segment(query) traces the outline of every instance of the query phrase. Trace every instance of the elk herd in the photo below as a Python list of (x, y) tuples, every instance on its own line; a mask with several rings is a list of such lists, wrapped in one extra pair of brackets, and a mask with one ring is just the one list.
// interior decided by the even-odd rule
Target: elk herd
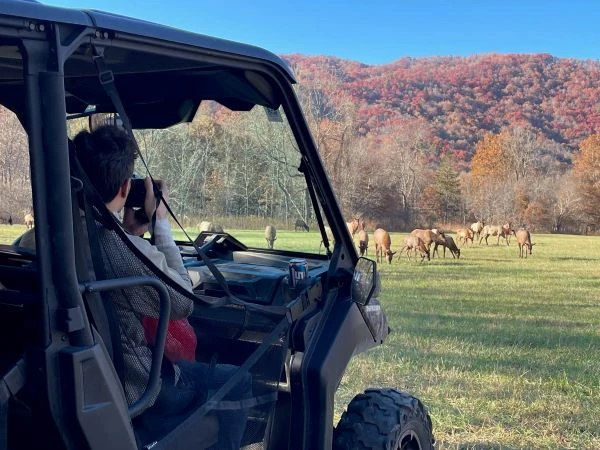
[[(496, 245), (500, 245), (500, 238), (504, 239), (508, 247), (512, 235), (516, 238), (519, 250), (519, 257), (524, 258), (532, 254), (532, 248), (535, 244), (531, 243), (531, 233), (523, 227), (516, 231), (512, 228), (510, 222), (499, 225), (487, 225), (478, 220), (469, 227), (462, 227), (455, 230), (456, 241), (449, 235), (440, 229), (414, 229), (408, 237), (404, 238), (402, 245), (398, 251), (393, 251), (390, 233), (382, 228), (375, 229), (372, 238), (377, 262), (392, 262), (394, 255), (398, 255), (399, 260), (404, 252), (410, 262), (411, 257), (429, 260), (439, 255), (438, 248), (442, 247), (444, 259), (448, 250), (453, 259), (459, 259), (461, 255), (461, 250), (458, 245), (471, 246), (477, 241), (480, 246), (485, 240), (485, 245), (489, 245), (488, 237), (497, 237)], [(358, 239), (357, 246), (360, 256), (368, 255), (370, 239), (365, 222), (357, 218), (353, 218), (351, 222), (346, 222), (347, 230), (354, 242), (357, 235)], [(269, 224), (265, 229), (264, 234), (268, 249), (273, 249), (276, 238), (276, 228)], [(295, 222), (295, 230), (308, 231), (308, 225), (300, 219)], [(330, 227), (325, 226), (325, 233), (330, 244), (334, 244), (334, 237)], [(319, 251), (324, 244), (321, 240)]]
[[(464, 246), (473, 245), (476, 239), (480, 246), (485, 240), (485, 245), (489, 245), (488, 237), (497, 237), (496, 245), (500, 244), (501, 236), (505, 241), (507, 246), (510, 245), (510, 239), (511, 235), (516, 238), (519, 250), (519, 257), (525, 258), (532, 253), (531, 233), (523, 227), (516, 231), (512, 228), (510, 222), (499, 225), (486, 225), (481, 221), (477, 221), (468, 228), (464, 227), (455, 230), (456, 239), (439, 229), (415, 229), (404, 239), (399, 251), (393, 251), (391, 237), (388, 231), (378, 227), (373, 233), (373, 238), (375, 249), (376, 262), (392, 262), (394, 255), (398, 255), (399, 260), (404, 252), (408, 259), (420, 257), (420, 261), (429, 260), (437, 255), (439, 257), (438, 247), (442, 246), (444, 259), (447, 249), (454, 259), (459, 259), (461, 255), (461, 250), (457, 244)], [(354, 218), (352, 222), (347, 222), (348, 230), (352, 237), (358, 232), (358, 249), (361, 256), (367, 254), (369, 236), (364, 223)]]

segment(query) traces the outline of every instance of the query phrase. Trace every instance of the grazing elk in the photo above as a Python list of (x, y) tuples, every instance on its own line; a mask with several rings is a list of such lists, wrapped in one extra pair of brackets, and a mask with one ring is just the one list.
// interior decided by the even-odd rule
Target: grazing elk
[(34, 218), (32, 214), (30, 213), (29, 213), (24, 216), (24, 221), (25, 225), (28, 230), (33, 228), (34, 224)]
[(277, 239), (276, 234), (276, 228), (271, 225), (267, 225), (265, 229), (265, 239), (267, 243), (267, 248), (272, 249), (274, 248), (274, 241)]
[(421, 238), (429, 255), (430, 252), (431, 244), (436, 242), (443, 243), (445, 242), (445, 237), (444, 233), (435, 229), (414, 229), (409, 235)]
[(519, 249), (519, 257), (522, 258), (524, 257), (527, 258), (527, 253), (532, 254), (532, 248), (534, 244), (531, 243), (531, 237), (530, 232), (523, 228), (520, 228), (515, 234), (518, 243)]
[(204, 231), (217, 233), (217, 232), (221, 233), (225, 231), (224, 230), (222, 226), (208, 221), (202, 221), (199, 226), (199, 230), (200, 232)]
[[(436, 241), (434, 246), (433, 255), (434, 257), (436, 253), (438, 246), (443, 246), (443, 255), (445, 259), (446, 248), (449, 249), (453, 257), (459, 259), (460, 257), (460, 249), (457, 247), (455, 242), (451, 236), (445, 236), (443, 243)], [(439, 252), (438, 255), (439, 257)]]
[[(334, 237), (331, 229), (329, 226), (325, 226), (324, 229), (330, 245), (333, 246), (335, 243)], [(319, 247), (319, 253), (321, 252), (321, 248), (324, 244), (323, 240), (321, 240)]]
[(456, 230), (457, 240), (460, 243), (468, 244), (469, 239), (471, 241), (471, 245), (473, 245), (474, 237), (474, 232), (469, 228), (461, 228)]
[(481, 220), (471, 224), (470, 228), (475, 236), (476, 234), (478, 239), (479, 239), (483, 230), (485, 225), (483, 221)]
[(357, 218), (353, 218), (351, 222), (346, 222), (347, 227), (349, 232), (353, 239), (359, 229), (360, 225), (359, 219)]
[(303, 230), (307, 232), (309, 232), (309, 228), (305, 221), (301, 219), (297, 219), (295, 222), (295, 231), (298, 231), (300, 228), (301, 232)]
[(13, 223), (12, 216), (8, 213), (0, 213), (0, 223), (6, 224), (13, 225)]
[(406, 253), (410, 262), (410, 255), (411, 251), (415, 253), (415, 258), (418, 251), (421, 255), (421, 263), (426, 256), (429, 261), (430, 259), (430, 255), (423, 241), (420, 237), (414, 236), (409, 236), (404, 239), (404, 246), (400, 249), (398, 259), (400, 259), (402, 253), (406, 248)]
[(358, 245), (360, 256), (365, 256), (363, 255), (367, 254), (368, 246), (369, 239), (367, 231), (364, 228), (364, 223), (363, 225), (363, 229), (361, 229), (358, 233), (359, 245)]
[(384, 256), (388, 261), (388, 263), (392, 263), (393, 255), (397, 253), (391, 251), (391, 238), (388, 232), (383, 229), (379, 228), (374, 232), (374, 237), (376, 252), (376, 258), (377, 262), (383, 262)]
[(514, 234), (514, 230), (512, 230), (510, 222), (508, 222), (503, 225), (485, 225), (481, 233), (481, 236), (479, 240), (480, 245), (484, 238), (488, 246), (488, 236), (497, 236), (497, 245), (499, 245), (499, 240), (501, 236), (505, 239), (507, 246), (509, 245), (510, 235), (511, 233)]

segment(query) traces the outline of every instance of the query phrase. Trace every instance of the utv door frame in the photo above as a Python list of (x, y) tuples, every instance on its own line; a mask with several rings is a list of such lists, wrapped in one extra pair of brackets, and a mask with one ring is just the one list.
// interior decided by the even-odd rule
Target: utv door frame
[[(64, 63), (80, 45), (90, 41), (102, 47), (103, 41), (90, 20), (89, 26), (46, 24), (44, 31), (38, 26), (36, 33), (22, 21), (16, 36), (25, 31), (31, 35), (22, 41), (27, 99), (27, 130), (29, 137), (34, 213), (39, 223), (46, 223), (48, 227), (36, 226), (37, 253), (40, 269), (40, 284), (43, 288), (44, 325), (40, 340), (46, 376), (48, 405), (67, 448), (80, 448), (85, 441), (88, 445), (92, 437), (86, 434), (74, 411), (67, 405), (82, 393), (76, 393), (79, 385), (61, 389), (71, 377), (59, 355), (72, 354), (73, 349), (91, 348), (95, 345), (78, 285), (75, 265), (67, 136), (65, 122), (66, 111), (64, 77)], [(324, 448), (331, 445), (333, 398), (336, 387), (361, 333), (348, 332), (348, 325), (369, 331), (363, 321), (361, 326), (356, 305), (349, 304), (344, 295), (330, 296), (313, 336), (309, 338), (306, 354), (298, 352), (291, 372), (293, 413), (289, 438), (289, 448)], [(282, 103), (323, 207), (323, 211), (335, 235), (336, 245), (330, 264), (330, 288), (336, 283), (343, 285), (338, 295), (348, 289), (357, 255), (316, 147), (291, 85), (290, 74), (275, 63), (243, 55), (220, 53), (215, 58), (215, 51), (148, 37), (135, 36), (116, 31), (112, 32), (110, 45), (172, 56), (177, 55), (189, 60), (214, 61), (224, 65), (229, 58), (231, 66), (256, 71), (276, 81), (283, 96)], [(330, 349), (339, 349), (339, 358), (326, 360)], [(333, 336), (328, 330), (336, 330)]]
[[(61, 27), (56, 24), (42, 24), (22, 20), (23, 31), (29, 35), (19, 43), (23, 57), (25, 93), (25, 123), (28, 136), (34, 213), (36, 218), (36, 252), (41, 290), (41, 315), (43, 324), (38, 339), (38, 344), (29, 354), (35, 369), (38, 364), (44, 376), (32, 375), (46, 385), (38, 390), (60, 436), (64, 449), (101, 448), (107, 444), (109, 434), (114, 448), (132, 450), (137, 448), (121, 386), (105, 349), (92, 334), (77, 277), (73, 227), (73, 216), (67, 130), (65, 121), (66, 111), (63, 63), (90, 31), (85, 28), (75, 34), (74, 39), (61, 41)], [(97, 427), (98, 422), (102, 422), (107, 427)]]

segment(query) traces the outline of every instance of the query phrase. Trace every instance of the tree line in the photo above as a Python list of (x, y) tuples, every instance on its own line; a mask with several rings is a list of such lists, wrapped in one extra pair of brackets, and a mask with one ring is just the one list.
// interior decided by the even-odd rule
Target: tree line
[[(600, 220), (600, 135), (594, 134), (583, 140), (575, 151), (528, 126), (510, 126), (496, 133), (486, 133), (476, 144), (473, 158), (467, 166), (438, 142), (431, 124), (422, 118), (405, 116), (367, 133), (362, 130), (353, 98), (343, 90), (341, 81), (333, 72), (329, 78), (298, 85), (296, 91), (333, 186), (346, 217), (362, 216), (372, 227), (381, 226), (391, 230), (406, 230), (415, 227), (467, 223), (475, 219), (484, 219), (487, 223), (508, 221), (540, 231), (559, 232), (586, 232), (598, 228)], [(267, 119), (261, 107), (247, 113), (235, 113), (206, 101), (192, 123), (179, 125), (166, 130), (136, 130), (139, 145), (153, 175), (169, 180), (173, 208), (179, 216), (191, 223), (213, 217), (256, 217), (290, 226), (297, 218), (312, 221), (310, 202), (302, 173), (298, 172), (299, 154), (288, 128)], [(0, 202), (0, 212), (13, 214), (17, 223), (31, 207), (30, 179), (26, 136), (14, 114), (0, 107), (0, 183), (4, 192)], [(138, 163), (138, 172), (144, 176), (144, 170)], [(79, 127), (71, 124), (71, 135)]]

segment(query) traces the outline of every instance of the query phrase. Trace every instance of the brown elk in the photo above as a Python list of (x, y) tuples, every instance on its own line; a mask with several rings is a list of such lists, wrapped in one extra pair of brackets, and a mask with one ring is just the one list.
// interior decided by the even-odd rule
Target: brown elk
[(13, 220), (11, 214), (7, 213), (0, 213), (0, 223), (5, 223), (11, 225), (13, 225)]
[[(433, 255), (436, 255), (438, 245), (443, 247), (443, 255), (445, 259), (446, 248), (449, 249), (453, 257), (459, 259), (460, 257), (460, 249), (456, 245), (456, 244), (451, 236), (444, 236), (444, 243), (438, 242), (436, 241), (434, 246)], [(439, 252), (438, 255), (439, 257)]]
[(400, 249), (398, 258), (399, 260), (402, 253), (406, 248), (406, 253), (410, 262), (410, 255), (411, 251), (415, 253), (415, 258), (418, 251), (421, 255), (421, 263), (426, 256), (428, 260), (430, 260), (430, 256), (428, 251), (422, 239), (416, 236), (409, 236), (404, 239), (404, 246)]
[(34, 218), (32, 214), (30, 213), (29, 213), (24, 216), (24, 221), (25, 225), (28, 230), (33, 228), (34, 224)]
[(359, 229), (360, 225), (360, 223), (359, 219), (355, 217), (350, 222), (346, 222), (347, 227), (349, 232), (353, 239)]
[(499, 245), (499, 240), (502, 236), (505, 240), (508, 247), (511, 234), (515, 234), (513, 229), (512, 231), (510, 222), (508, 222), (503, 225), (485, 225), (482, 230), (480, 239), (479, 240), (479, 245), (484, 238), (488, 246), (488, 236), (497, 236), (497, 245)]
[(457, 240), (460, 243), (468, 244), (469, 239), (471, 241), (471, 245), (473, 245), (474, 237), (474, 235), (473, 231), (469, 228), (461, 228), (456, 230)]
[(376, 258), (377, 262), (383, 262), (384, 257), (391, 264), (393, 257), (393, 255), (397, 253), (391, 251), (391, 238), (388, 232), (383, 229), (379, 228), (374, 232), (374, 237), (376, 252)]
[(470, 228), (475, 236), (476, 234), (478, 239), (479, 239), (485, 225), (483, 221), (482, 220), (478, 220), (477, 222), (471, 224)]
[(265, 239), (267, 243), (267, 247), (270, 249), (274, 249), (274, 242), (277, 238), (276, 237), (276, 228), (271, 225), (267, 225), (265, 229)]
[(518, 243), (519, 249), (519, 257), (522, 258), (524, 257), (527, 258), (527, 253), (532, 254), (532, 248), (534, 244), (531, 243), (531, 237), (530, 232), (523, 228), (520, 228), (515, 234)]
[(432, 243), (439, 242), (440, 244), (445, 242), (445, 237), (444, 233), (436, 229), (430, 230), (432, 229), (414, 229), (409, 235), (421, 238), (426, 248), (428, 253), (430, 253), (430, 248)]
[(360, 256), (365, 256), (363, 255), (367, 254), (368, 244), (369, 239), (367, 231), (364, 228), (364, 223), (363, 225), (363, 229), (362, 229), (358, 232), (359, 246), (359, 250)]
[(203, 231), (214, 232), (214, 233), (219, 232), (221, 233), (225, 231), (224, 230), (222, 226), (209, 221), (202, 221), (199, 225), (199, 231), (201, 232)]
[(309, 228), (305, 221), (301, 219), (297, 219), (295, 222), (295, 231), (302, 230), (309, 232)]
[[(335, 242), (332, 230), (331, 229), (329, 226), (325, 226), (324, 229), (330, 245), (333, 246), (334, 246)], [(321, 252), (321, 248), (324, 244), (323, 240), (321, 240), (319, 247), (319, 253)]]

